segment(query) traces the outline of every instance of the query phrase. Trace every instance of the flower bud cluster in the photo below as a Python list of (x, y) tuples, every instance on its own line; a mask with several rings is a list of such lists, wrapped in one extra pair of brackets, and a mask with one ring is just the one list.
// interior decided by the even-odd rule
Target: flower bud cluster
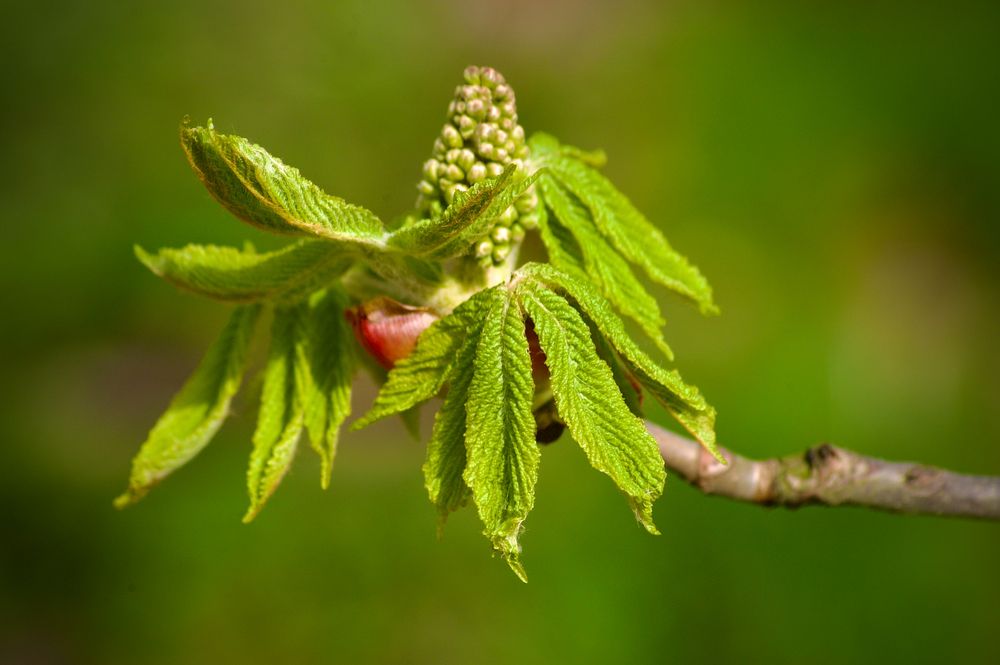
[[(455, 97), (448, 107), (448, 120), (434, 143), (433, 156), (424, 163), (422, 180), (418, 184), (417, 208), (424, 214), (437, 216), (451, 203), (456, 195), (486, 178), (500, 175), (508, 164), (516, 164), (515, 178), (519, 180), (527, 176), (524, 160), (529, 156), (524, 130), (518, 123), (514, 93), (501, 74), (492, 68), (471, 66), (464, 71), (464, 84), (456, 88)], [(515, 245), (522, 240), (526, 231), (537, 227), (537, 196), (530, 188), (501, 214), (488, 234), (474, 244), (469, 253), (485, 266), (498, 265), (505, 261)]]

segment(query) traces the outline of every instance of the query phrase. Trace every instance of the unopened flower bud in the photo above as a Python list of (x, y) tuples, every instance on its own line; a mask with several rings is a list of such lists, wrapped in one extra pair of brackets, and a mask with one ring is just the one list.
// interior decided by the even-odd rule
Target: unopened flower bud
[(491, 141), (496, 131), (496, 126), (488, 123), (482, 123), (477, 128), (475, 132), (475, 137), (481, 142), (485, 141), (487, 142)]
[(497, 264), (502, 263), (507, 257), (510, 253), (511, 249), (511, 245), (503, 245), (505, 246), (495, 247), (492, 253), (492, 258), (494, 263)]
[(491, 238), (495, 244), (502, 245), (509, 242), (511, 236), (510, 231), (507, 227), (498, 225), (494, 227), (491, 233)]
[(463, 139), (467, 139), (471, 137), (476, 126), (476, 121), (471, 117), (467, 115), (462, 115), (458, 117), (458, 128)]
[(510, 206), (502, 212), (498, 219), (499, 223), (505, 226), (509, 226), (518, 218), (518, 214), (514, 206)]
[(478, 99), (471, 99), (466, 106), (466, 113), (475, 120), (482, 120), (486, 114), (486, 107), (482, 100)]
[(442, 130), (441, 137), (445, 145), (449, 148), (461, 148), (463, 144), (463, 138), (457, 129), (452, 124), (446, 124)]
[(538, 228), (538, 218), (537, 211), (533, 213), (526, 214), (519, 216), (518, 221), (526, 230), (533, 230)]
[(439, 164), (436, 159), (429, 159), (424, 163), (423, 174), (426, 179), (432, 182), (438, 180)]
[(467, 149), (463, 149), (457, 157), (456, 162), (459, 167), (468, 174), (468, 172), (476, 162), (476, 157), (474, 151)]
[(504, 77), (496, 70), (490, 67), (485, 67), (480, 70), (480, 79), (483, 85), (492, 89), (504, 82)]
[(475, 246), (475, 256), (482, 258), (483, 257), (487, 257), (491, 255), (493, 251), (493, 243), (488, 239), (484, 239)]
[(538, 202), (537, 194), (530, 190), (523, 194), (515, 201), (514, 205), (518, 212), (523, 214), (532, 212), (536, 209)]
[[(443, 209), (454, 201), (457, 195), (485, 178), (502, 175), (505, 167), (512, 164), (515, 168), (515, 182), (527, 176), (525, 162), (529, 152), (523, 128), (518, 124), (514, 91), (501, 74), (492, 68), (471, 66), (463, 72), (463, 83), (455, 88), (455, 95), (448, 108), (448, 121), (433, 144), (433, 158), (424, 163), (423, 178), (419, 183), (417, 205), (422, 214), (440, 215)], [(510, 254), (512, 242), (521, 242), (526, 229), (537, 226), (537, 197), (530, 188), (496, 218), (488, 235), (470, 247), (470, 256), (486, 266), (504, 261)]]
[(487, 168), (482, 162), (476, 162), (467, 172), (466, 177), (471, 184), (475, 184), (485, 178), (487, 174)]

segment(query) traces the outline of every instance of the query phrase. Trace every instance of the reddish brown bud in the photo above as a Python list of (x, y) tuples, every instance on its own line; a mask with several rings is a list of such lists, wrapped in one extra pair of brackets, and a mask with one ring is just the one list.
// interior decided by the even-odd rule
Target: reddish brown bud
[(549, 373), (546, 364), (546, 357), (541, 348), (540, 343), (534, 328), (534, 322), (530, 319), (526, 319), (526, 328), (525, 333), (529, 346), (529, 351), (532, 367), (532, 373), (535, 385), (540, 386), (546, 384), (549, 379)]
[(408, 306), (386, 297), (380, 297), (344, 311), (345, 316), (352, 326), (359, 344), (384, 368), (391, 369), (396, 362), (408, 356), (415, 346), (419, 335), (439, 317), (427, 308)]

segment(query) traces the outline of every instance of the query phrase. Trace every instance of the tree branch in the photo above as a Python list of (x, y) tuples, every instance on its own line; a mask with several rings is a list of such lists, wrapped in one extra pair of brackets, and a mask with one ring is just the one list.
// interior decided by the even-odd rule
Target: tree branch
[(892, 462), (866, 456), (828, 444), (813, 447), (800, 454), (764, 460), (751, 460), (721, 448), (728, 465), (721, 464), (696, 442), (647, 421), (646, 426), (657, 442), (667, 467), (705, 493), (763, 505), (793, 508), (809, 504), (861, 506), (899, 513), (926, 514), (1000, 520), (1000, 477), (964, 475), (933, 467), (907, 462)]

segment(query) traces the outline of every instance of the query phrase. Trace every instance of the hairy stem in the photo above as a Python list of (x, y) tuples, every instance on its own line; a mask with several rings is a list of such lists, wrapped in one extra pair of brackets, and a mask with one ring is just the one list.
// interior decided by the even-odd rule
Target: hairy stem
[(811, 504), (832, 506), (853, 505), (900, 513), (924, 514), (1000, 520), (1000, 477), (966, 475), (910, 462), (893, 462), (865, 456), (828, 444), (817, 445), (802, 453), (780, 458), (753, 460), (720, 448), (728, 464), (723, 466), (695, 441), (647, 422), (646, 426), (657, 442), (667, 467), (675, 472), (704, 493), (763, 505), (793, 508)]

